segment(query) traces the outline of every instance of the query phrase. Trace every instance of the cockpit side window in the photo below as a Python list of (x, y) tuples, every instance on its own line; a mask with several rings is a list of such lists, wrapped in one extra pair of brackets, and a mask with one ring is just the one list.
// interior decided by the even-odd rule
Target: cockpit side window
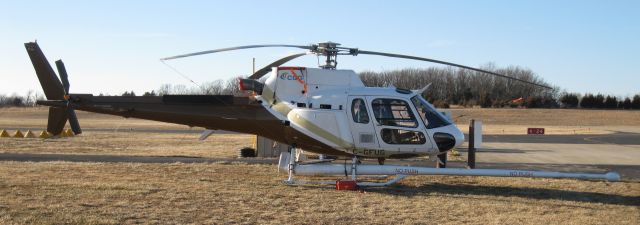
[(448, 120), (434, 108), (425, 100), (418, 96), (413, 96), (411, 100), (415, 107), (419, 115), (422, 119), (426, 125), (427, 129), (430, 129), (444, 126), (452, 124)]
[(387, 126), (409, 127), (414, 128), (418, 126), (417, 120), (416, 120), (414, 115), (407, 102), (399, 99), (377, 98), (372, 101), (372, 109), (375, 117), (377, 121), (380, 125)]
[(369, 122), (369, 117), (364, 100), (360, 98), (357, 98), (352, 101), (352, 115), (353, 121), (357, 123), (368, 124)]

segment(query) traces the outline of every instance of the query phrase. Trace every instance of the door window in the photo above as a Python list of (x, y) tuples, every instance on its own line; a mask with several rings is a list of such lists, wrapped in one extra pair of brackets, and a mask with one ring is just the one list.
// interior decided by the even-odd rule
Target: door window
[(416, 131), (397, 129), (390, 129), (386, 128), (381, 130), (381, 136), (383, 141), (388, 144), (423, 144), (426, 142), (426, 138), (422, 132)]
[(357, 123), (368, 124), (369, 122), (369, 118), (365, 103), (363, 99), (357, 98), (352, 101), (352, 115), (353, 121)]
[(372, 107), (374, 115), (377, 121), (380, 125), (387, 126), (409, 127), (414, 128), (418, 126), (417, 120), (414, 115), (407, 102), (402, 100), (396, 99), (377, 98), (372, 101)]

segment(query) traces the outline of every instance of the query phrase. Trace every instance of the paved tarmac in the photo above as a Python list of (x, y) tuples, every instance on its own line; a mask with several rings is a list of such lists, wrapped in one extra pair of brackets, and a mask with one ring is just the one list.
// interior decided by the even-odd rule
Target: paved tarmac
[(640, 145), (640, 133), (635, 133), (618, 132), (610, 134), (566, 135), (483, 135), (483, 142), (519, 143), (551, 143), (574, 144), (606, 144), (629, 145)]

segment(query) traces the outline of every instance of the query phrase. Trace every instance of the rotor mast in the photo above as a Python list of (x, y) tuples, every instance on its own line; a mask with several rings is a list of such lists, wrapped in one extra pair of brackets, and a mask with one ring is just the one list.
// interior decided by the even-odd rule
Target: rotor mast
[(312, 47), (311, 52), (312, 52), (319, 56), (323, 54), (326, 58), (325, 63), (324, 65), (319, 65), (320, 68), (325, 69), (336, 69), (337, 65), (337, 58), (339, 51), (338, 46), (341, 44), (329, 41), (327, 42), (323, 42), (316, 45), (312, 45)]

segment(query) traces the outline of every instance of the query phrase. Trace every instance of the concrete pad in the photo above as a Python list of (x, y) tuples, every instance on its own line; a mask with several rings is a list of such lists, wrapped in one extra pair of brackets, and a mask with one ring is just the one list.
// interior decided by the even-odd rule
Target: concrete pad
[[(614, 171), (620, 173), (623, 180), (640, 180), (640, 145), (594, 144), (569, 144), (547, 143), (510, 143), (488, 142), (483, 144), (483, 148), (477, 150), (476, 155), (476, 168), (514, 169), (529, 170), (537, 170), (567, 172), (585, 172), (602, 173), (610, 171)], [(456, 162), (450, 162), (449, 167), (464, 167), (466, 164), (467, 151), (466, 147), (458, 149), (461, 155)]]
[(596, 164), (619, 165), (640, 165), (640, 145), (622, 145), (600, 144), (566, 144), (544, 143), (493, 143), (483, 143), (484, 148), (477, 150), (477, 162), (502, 163), (555, 163), (578, 164)]

